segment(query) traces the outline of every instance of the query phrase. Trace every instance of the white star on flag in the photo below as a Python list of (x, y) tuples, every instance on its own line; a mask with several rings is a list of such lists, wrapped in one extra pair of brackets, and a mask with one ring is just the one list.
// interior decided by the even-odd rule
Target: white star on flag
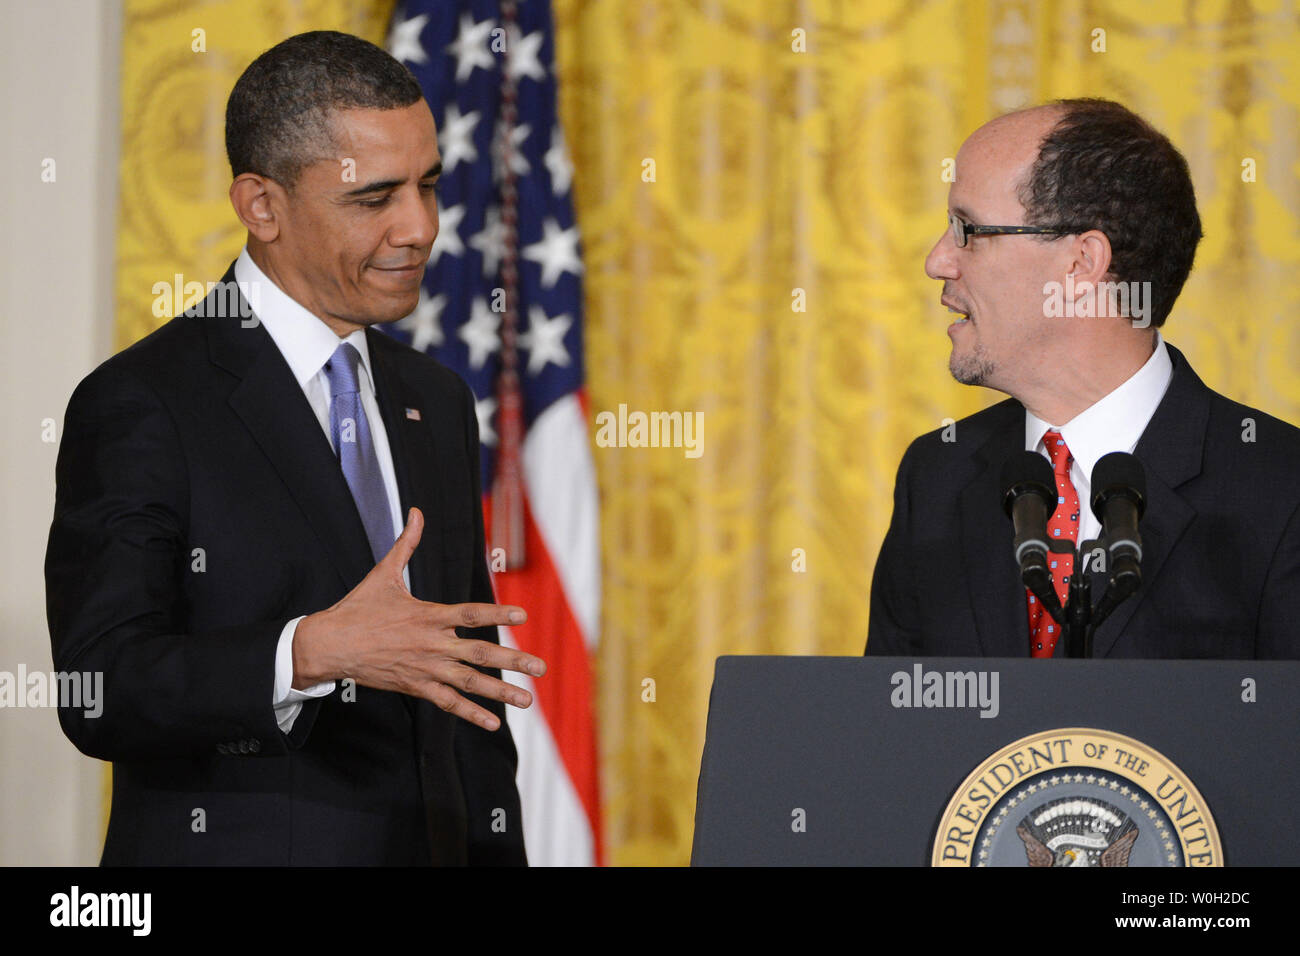
[[(517, 176), (521, 177), (528, 174), (531, 168), (521, 146), (530, 133), (530, 125), (520, 124), (511, 129), (509, 134), (510, 146), (510, 169)], [(504, 122), (498, 121), (493, 141), (494, 171), (494, 180), (500, 180), (502, 171), (504, 146), (503, 141)]]
[(571, 315), (563, 314), (549, 320), (542, 308), (532, 305), (529, 309), (529, 330), (520, 336), (520, 346), (529, 352), (527, 371), (532, 375), (540, 373), (549, 361), (563, 368), (571, 362), (563, 340), (573, 321)]
[(544, 155), (544, 161), (550, 173), (553, 191), (554, 195), (561, 195), (568, 191), (572, 182), (573, 167), (567, 151), (567, 147), (561, 127), (557, 124), (553, 129), (550, 147)]
[(445, 121), (440, 132), (440, 142), (444, 173), (450, 173), (461, 160), (472, 163), (478, 159), (478, 153), (473, 141), (473, 132), (480, 118), (480, 113), (475, 111), (463, 116), (455, 103), (450, 103), (448, 107)]
[(487, 44), (487, 40), (495, 24), (494, 20), (490, 19), (474, 23), (470, 14), (463, 13), (460, 20), (460, 30), (457, 39), (446, 48), (457, 57), (456, 82), (463, 83), (476, 67), (492, 70), (495, 66), (495, 59)]
[(501, 218), (499, 206), (489, 206), (485, 213), (484, 228), (469, 239), (470, 246), (479, 251), (483, 257), (484, 275), (490, 278), (496, 276), (504, 251), (504, 228)]
[(508, 75), (516, 80), (524, 76), (539, 81), (546, 79), (546, 72), (539, 59), (539, 55), (544, 37), (540, 30), (522, 37), (516, 25), (512, 24), (507, 28), (508, 52), (506, 62)]
[(419, 40), (419, 36), (429, 18), (429, 14), (423, 14), (399, 23), (394, 23), (390, 32), (387, 43), (391, 56), (400, 61), (409, 61), (419, 64), (428, 63), (428, 57)]
[(497, 399), (490, 397), (475, 400), (475, 412), (478, 420), (480, 443), (494, 448), (497, 444), (497, 436), (492, 426), (492, 418), (497, 406)]
[(441, 313), (446, 304), (446, 297), (441, 294), (430, 297), (422, 286), (419, 293), (419, 301), (414, 311), (399, 321), (397, 327), (412, 334), (411, 347), (418, 351), (424, 351), (431, 347), (438, 347), (445, 341), (440, 322)]
[(472, 303), (470, 320), (463, 324), (458, 332), (458, 337), (468, 345), (470, 367), (475, 370), (481, 369), (491, 354), (500, 348), (500, 338), (497, 332), (502, 317), (490, 309), (485, 299), (477, 296)]
[(465, 250), (464, 244), (458, 230), (459, 225), (465, 214), (465, 205), (462, 205), (439, 211), (439, 232), (432, 246), (428, 262), (430, 266), (434, 265), (443, 253), (453, 256), (463, 255)]
[(578, 275), (584, 269), (577, 250), (579, 237), (576, 225), (562, 231), (554, 217), (549, 217), (543, 222), (544, 238), (522, 249), (524, 258), (538, 262), (542, 269), (542, 285), (547, 288), (553, 287), (561, 274), (566, 271)]

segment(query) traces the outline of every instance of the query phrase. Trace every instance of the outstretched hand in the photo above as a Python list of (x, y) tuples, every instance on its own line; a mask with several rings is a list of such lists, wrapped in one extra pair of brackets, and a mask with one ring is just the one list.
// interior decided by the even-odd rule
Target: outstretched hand
[(498, 717), (461, 695), (470, 694), (527, 708), (533, 700), (527, 691), (478, 671), (480, 667), (515, 671), (536, 677), (546, 673), (543, 659), (492, 642), (459, 638), (454, 628), (522, 624), (527, 618), (522, 608), (484, 603), (445, 605), (415, 599), (404, 584), (403, 573), (421, 538), (424, 518), (419, 510), (411, 507), (405, 527), (390, 551), (353, 590), (334, 606), (300, 621), (293, 641), (294, 687), (301, 689), (323, 681), (351, 678), (363, 686), (399, 692), (428, 699), (445, 711), (492, 731), (500, 727)]

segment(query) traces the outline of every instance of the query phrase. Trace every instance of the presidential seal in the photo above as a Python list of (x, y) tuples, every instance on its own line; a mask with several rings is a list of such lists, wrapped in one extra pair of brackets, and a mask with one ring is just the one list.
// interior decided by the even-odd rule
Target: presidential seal
[(1137, 740), (1108, 731), (1089, 728), (1067, 728), (1032, 734), (1001, 749), (976, 768), (959, 787), (941, 817), (932, 852), (933, 866), (1028, 866), (1033, 867), (1222, 866), (1222, 852), (1218, 832), (1204, 799), (1184, 773), (1165, 756)]

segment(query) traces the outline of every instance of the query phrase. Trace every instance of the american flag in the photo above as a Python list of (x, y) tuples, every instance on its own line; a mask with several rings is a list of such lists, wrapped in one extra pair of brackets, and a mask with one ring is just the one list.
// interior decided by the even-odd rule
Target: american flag
[(396, 337), (436, 357), (468, 381), (476, 397), (480, 430), (489, 554), (498, 601), (526, 608), (528, 623), (502, 632), (502, 641), (547, 659), (549, 673), (539, 681), (507, 672), (507, 679), (534, 692), (535, 704), (527, 710), (507, 709), (520, 756), (518, 776), (529, 862), (542, 865), (590, 865), (602, 862), (591, 668), (599, 619), (599, 546), (596, 485), (588, 435), (582, 347), (582, 265), (572, 199), (573, 169), (557, 115), (553, 22), (545, 0), (407, 0), (395, 11), (387, 47), (420, 81), (438, 128), (443, 168), (440, 190), (440, 226), (416, 311), (388, 329)]

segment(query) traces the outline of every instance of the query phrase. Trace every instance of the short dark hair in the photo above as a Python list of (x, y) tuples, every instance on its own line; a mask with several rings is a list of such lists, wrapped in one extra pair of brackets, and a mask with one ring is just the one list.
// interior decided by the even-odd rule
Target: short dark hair
[(1112, 248), (1111, 274), (1116, 282), (1151, 281), (1151, 325), (1162, 326), (1190, 272), (1202, 230), (1188, 164), (1170, 140), (1122, 104), (1103, 99), (1068, 99), (1055, 102), (1065, 113), (1041, 143), (1039, 154), (1019, 192), (1027, 223), (1077, 234), (1096, 228), (1107, 236)]
[(228, 100), (226, 112), (226, 147), (233, 178), (250, 171), (270, 178), (291, 188), (306, 167), (329, 156), (334, 145), (331, 126), (331, 112), (342, 109), (394, 109), (410, 106), (422, 97), (422, 90), (410, 71), (383, 49), (359, 37), (335, 31), (313, 31), (292, 36), (259, 55), (238, 78)]

